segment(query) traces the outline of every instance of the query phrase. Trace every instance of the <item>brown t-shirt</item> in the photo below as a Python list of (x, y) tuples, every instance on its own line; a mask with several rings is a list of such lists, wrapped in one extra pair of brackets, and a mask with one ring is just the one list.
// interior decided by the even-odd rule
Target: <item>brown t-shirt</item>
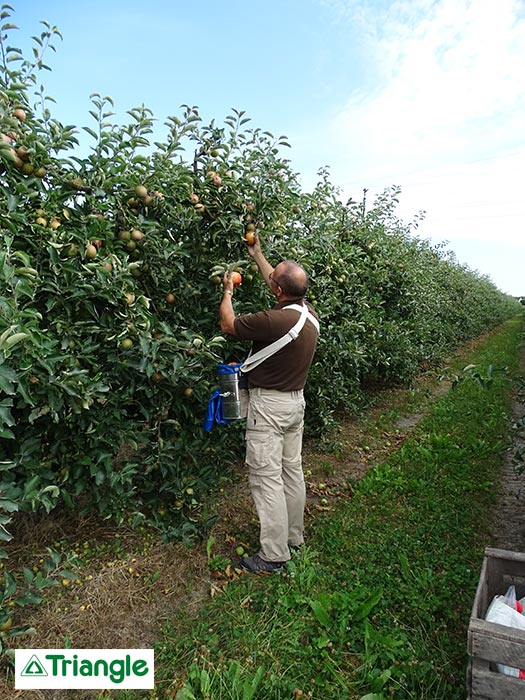
[[(279, 350), (247, 374), (250, 388), (255, 387), (285, 391), (303, 390), (314, 354), (317, 340), (317, 331), (313, 324), (307, 319), (298, 337)], [(251, 340), (253, 354), (285, 335), (299, 319), (300, 312), (296, 310), (285, 310), (286, 306), (295, 302), (282, 302), (277, 304), (270, 310), (239, 316), (234, 321), (236, 336), (244, 340)], [(317, 317), (311, 306), (307, 304), (310, 312)]]

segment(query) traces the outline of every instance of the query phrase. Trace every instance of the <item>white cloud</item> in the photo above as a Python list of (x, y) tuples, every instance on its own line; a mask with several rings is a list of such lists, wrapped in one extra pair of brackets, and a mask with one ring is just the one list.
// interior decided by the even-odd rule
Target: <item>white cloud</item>
[[(377, 82), (353, 93), (325, 129), (337, 146), (330, 161), (333, 179), (348, 194), (359, 200), (363, 187), (370, 188), (369, 197), (395, 183), (402, 188), (400, 213), (406, 221), (422, 208), (429, 213), (419, 233), (434, 240), (448, 240), (451, 249), (472, 257), (472, 267), (490, 275), (491, 269), (497, 269), (501, 278), (493, 280), (502, 288), (524, 289), (516, 259), (523, 260), (525, 205), (521, 187), (525, 179), (525, 3), (521, 0), (402, 0), (387, 3), (385, 10), (364, 1), (330, 2), (323, 3), (362, 28), (367, 61), (374, 63)], [(504, 273), (506, 256), (515, 268), (516, 279), (511, 283)]]
[(367, 54), (376, 62), (379, 83), (371, 94), (367, 91), (352, 96), (335, 119), (335, 128), (349, 148), (361, 143), (361, 160), (371, 163), (382, 158), (387, 171), (398, 163), (427, 163), (429, 157), (445, 163), (480, 152), (489, 155), (499, 148), (507, 149), (525, 128), (525, 86), (522, 75), (525, 64), (525, 19), (519, 19), (518, 3), (508, 0), (485, 2), (462, 0), (443, 0), (438, 3), (426, 2), (392, 3), (385, 18), (369, 15), (367, 23), (375, 22), (377, 30), (367, 41)]

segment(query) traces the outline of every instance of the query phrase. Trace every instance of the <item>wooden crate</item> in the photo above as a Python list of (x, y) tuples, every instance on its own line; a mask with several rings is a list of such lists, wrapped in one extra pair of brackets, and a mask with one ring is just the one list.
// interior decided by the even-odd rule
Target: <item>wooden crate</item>
[(494, 595), (505, 594), (510, 585), (515, 585), (518, 599), (525, 597), (525, 554), (492, 548), (486, 548), (485, 554), (470, 620), (468, 634), (469, 667), (467, 675), (468, 700), (525, 700), (525, 680), (499, 673), (494, 664), (499, 663), (525, 670), (525, 631), (485, 621), (486, 613)]

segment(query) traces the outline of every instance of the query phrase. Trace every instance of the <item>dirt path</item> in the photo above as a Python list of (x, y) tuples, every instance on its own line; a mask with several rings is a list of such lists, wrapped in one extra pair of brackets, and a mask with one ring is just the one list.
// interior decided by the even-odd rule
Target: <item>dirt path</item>
[(517, 451), (525, 449), (525, 430), (516, 428), (525, 416), (525, 340), (521, 347), (520, 375), (524, 383), (517, 391), (512, 404), (514, 423), (513, 433), (514, 437), (513, 443), (507, 452), (502, 477), (501, 496), (499, 508), (492, 535), (492, 546), (497, 548), (520, 552), (525, 552), (525, 463), (519, 463), (515, 457)]

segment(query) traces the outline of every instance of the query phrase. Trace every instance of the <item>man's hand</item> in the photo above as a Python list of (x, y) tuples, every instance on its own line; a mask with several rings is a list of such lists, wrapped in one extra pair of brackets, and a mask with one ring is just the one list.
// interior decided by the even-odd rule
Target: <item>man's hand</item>
[(270, 275), (273, 271), (273, 267), (267, 261), (263, 253), (258, 235), (255, 235), (255, 240), (252, 246), (245, 243), (249, 255), (253, 258), (259, 269), (267, 285), (271, 288), (270, 283)]
[(252, 258), (256, 259), (262, 255), (262, 250), (259, 238), (255, 233), (254, 237), (254, 241), (251, 245), (245, 242), (245, 244), (247, 251)]
[(223, 292), (228, 294), (233, 295), (233, 288), (232, 273), (227, 271), (224, 273), (223, 282)]

